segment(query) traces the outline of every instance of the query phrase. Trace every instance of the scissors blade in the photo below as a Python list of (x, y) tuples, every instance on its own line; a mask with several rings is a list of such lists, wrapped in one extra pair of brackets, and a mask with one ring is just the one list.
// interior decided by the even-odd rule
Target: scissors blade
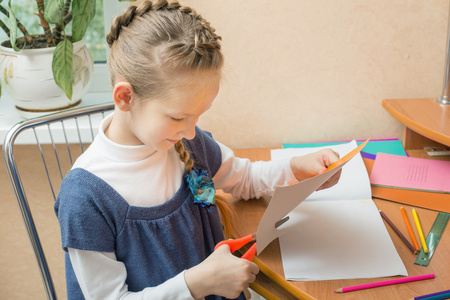
[[(250, 236), (252, 236), (252, 240), (249, 242), (254, 242), (250, 248), (241, 256), (241, 258), (246, 259), (250, 261), (252, 261), (254, 256), (255, 255), (257, 251), (256, 234), (257, 233), (254, 233)], [(275, 228), (277, 228), (289, 220), (289, 216), (287, 216), (285, 217), (277, 222), (276, 221)]]

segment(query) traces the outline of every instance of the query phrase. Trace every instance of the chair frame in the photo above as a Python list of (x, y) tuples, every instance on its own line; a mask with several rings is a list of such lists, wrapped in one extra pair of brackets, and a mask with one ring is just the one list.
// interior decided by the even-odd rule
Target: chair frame
[(48, 299), (57, 299), (55, 288), (51, 276), (50, 272), (38, 234), (32, 215), (21, 179), (18, 171), (13, 152), (16, 139), (22, 132), (28, 129), (33, 129), (37, 144), (39, 148), (52, 192), (54, 200), (56, 199), (54, 189), (49, 174), (41, 146), (35, 128), (42, 126), (47, 125), (53, 147), (56, 160), (58, 164), (60, 175), (63, 176), (59, 162), (58, 154), (56, 150), (50, 128), (50, 124), (61, 122), (67, 149), (69, 151), (70, 163), (73, 164), (69, 148), (69, 144), (74, 144), (68, 142), (66, 131), (63, 121), (75, 119), (81, 151), (84, 152), (83, 145), (78, 125), (77, 118), (87, 116), (89, 119), (92, 141), (95, 135), (91, 120), (91, 115), (108, 112), (113, 110), (115, 104), (109, 103), (65, 110), (60, 112), (22, 121), (13, 126), (8, 132), (5, 138), (3, 146), (3, 154), (9, 178), (17, 200), (33, 250), (35, 254), (46, 293)]

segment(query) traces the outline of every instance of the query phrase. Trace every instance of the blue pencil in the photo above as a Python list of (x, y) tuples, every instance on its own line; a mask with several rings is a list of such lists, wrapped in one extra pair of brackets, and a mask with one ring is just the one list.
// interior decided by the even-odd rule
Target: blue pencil
[(411, 300), (437, 300), (446, 299), (450, 298), (450, 290), (446, 290), (444, 291), (438, 292), (420, 296), (409, 299)]

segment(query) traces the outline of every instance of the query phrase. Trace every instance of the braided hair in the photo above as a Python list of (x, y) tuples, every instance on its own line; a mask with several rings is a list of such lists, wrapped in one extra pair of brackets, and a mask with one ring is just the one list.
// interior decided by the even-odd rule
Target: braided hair
[[(107, 62), (112, 85), (119, 79), (129, 82), (137, 95), (150, 99), (157, 98), (164, 99), (170, 95), (170, 91), (182, 84), (175, 79), (181, 77), (188, 72), (209, 72), (220, 78), (223, 61), (220, 42), (221, 37), (215, 34), (215, 29), (200, 15), (192, 8), (183, 6), (176, 1), (157, 0), (157, 1), (145, 1), (138, 6), (131, 5), (120, 15), (113, 19), (110, 33), (105, 37), (111, 50)], [(219, 210), (226, 237), (231, 237), (231, 217), (234, 213), (234, 207), (224, 198), (216, 194), (216, 203)], [(181, 141), (174, 146), (188, 172), (192, 171), (194, 163), (185, 149)]]
[(112, 22), (111, 30), (107, 37), (107, 43), (111, 49), (108, 60), (108, 66), (112, 83), (118, 78), (128, 81), (138, 95), (144, 95), (149, 98), (157, 96), (163, 96), (174, 87), (174, 75), (183, 73), (187, 71), (215, 71), (220, 74), (223, 63), (220, 42), (221, 38), (215, 34), (215, 29), (204, 19), (192, 9), (181, 5), (177, 2), (168, 2), (164, 0), (159, 0), (154, 2), (146, 1), (137, 7), (129, 6), (122, 15), (116, 16)]

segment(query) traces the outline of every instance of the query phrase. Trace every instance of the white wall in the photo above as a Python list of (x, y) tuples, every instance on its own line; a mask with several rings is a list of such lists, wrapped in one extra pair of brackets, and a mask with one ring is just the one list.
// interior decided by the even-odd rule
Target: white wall
[(402, 126), (381, 107), (381, 100), (387, 98), (432, 98), (440, 96), (442, 91), (446, 53), (449, 4), (448, 0), (379, 0), (375, 1), (355, 0), (285, 0), (281, 1), (251, 0), (179, 0), (183, 4), (193, 7), (208, 20), (222, 37), (223, 51), (226, 59), (225, 78), (220, 93), (213, 106), (201, 119), (199, 124), (202, 128), (212, 131), (216, 139), (234, 148), (263, 147), (281, 146), (284, 142), (305, 142), (376, 138), (401, 138)]

